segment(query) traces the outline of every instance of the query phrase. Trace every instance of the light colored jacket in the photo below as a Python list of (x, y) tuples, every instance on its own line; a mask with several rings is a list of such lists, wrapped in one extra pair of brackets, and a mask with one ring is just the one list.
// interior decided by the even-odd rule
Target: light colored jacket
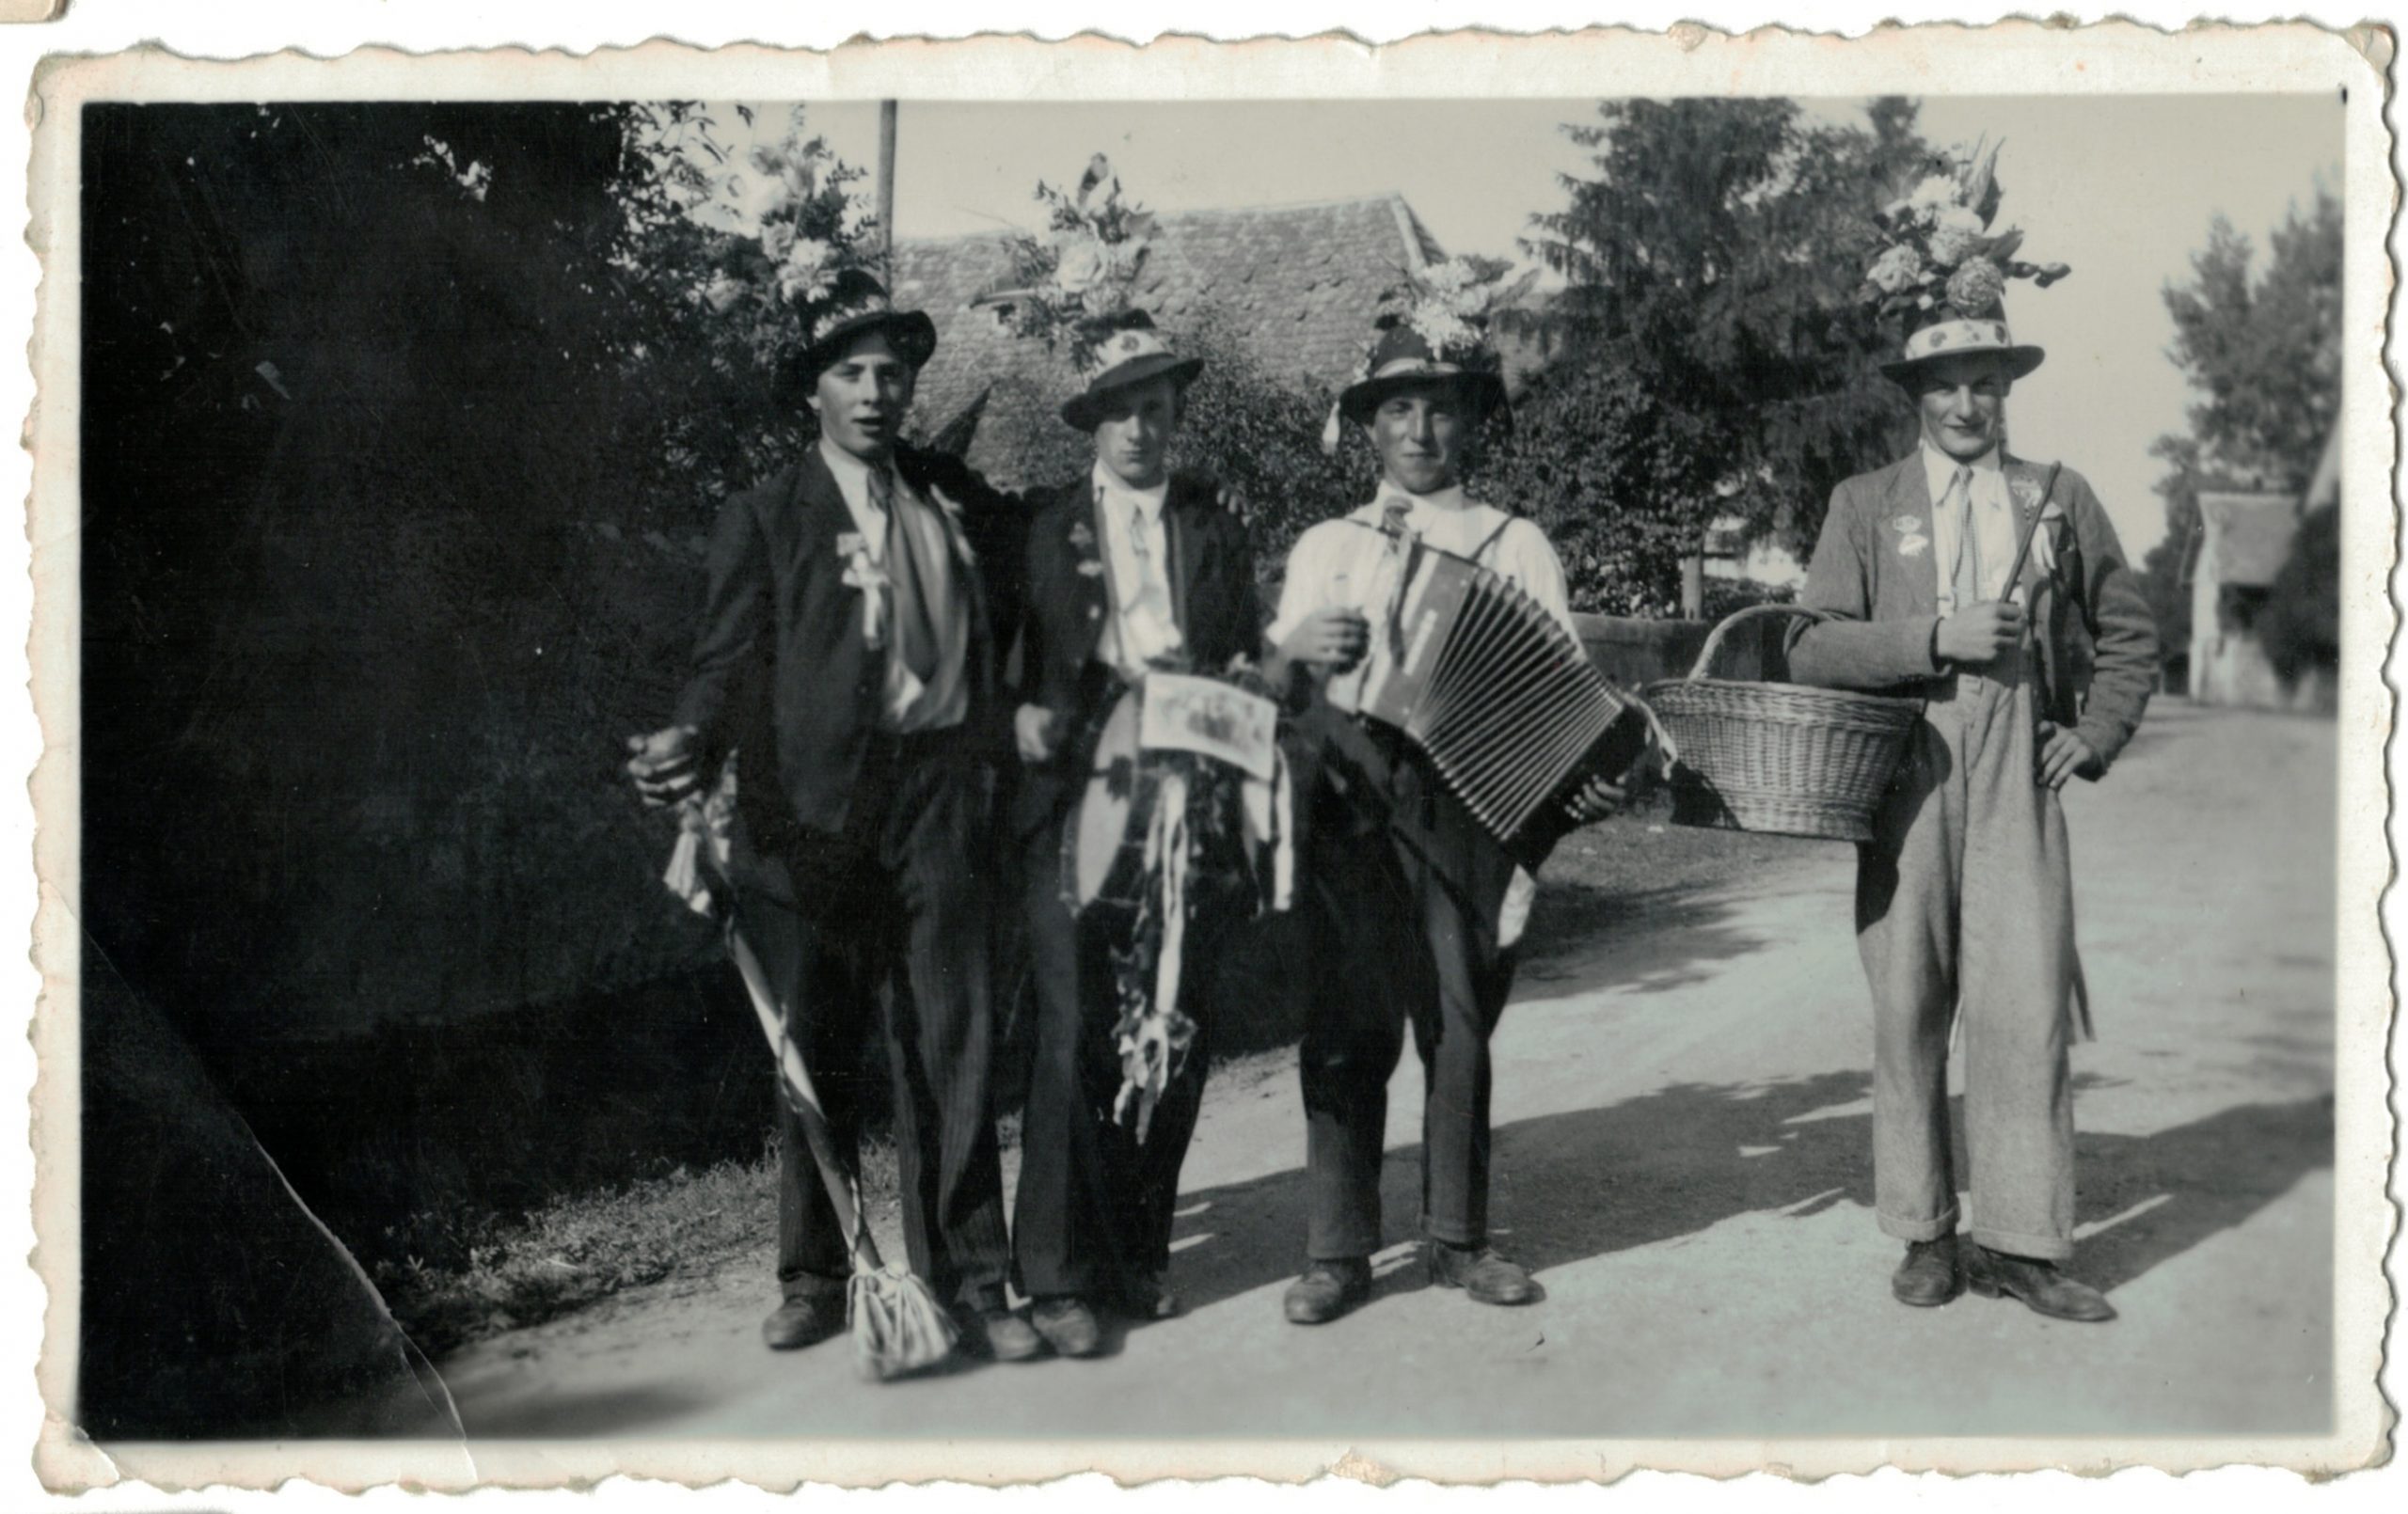
[[(2004, 460), (2020, 534), (2035, 510), (2042, 511), (2041, 531), (2020, 579), (2039, 656), (2039, 699), (2046, 717), (2076, 731), (2107, 766), (2138, 726), (2157, 678), (2158, 640), (2153, 617), (2105, 512), (2085, 480), (2068, 467), (2059, 472), (2045, 502), (2041, 495), (2050, 468), (2009, 456)], [(1811, 564), (1801, 603), (1833, 618), (1800, 629), (1789, 648), (1790, 675), (1801, 684), (1914, 696), (1948, 672), (1933, 659), (1939, 592), (1929, 483), (1918, 454), (1887, 467), (1846, 480), (1835, 489)]]

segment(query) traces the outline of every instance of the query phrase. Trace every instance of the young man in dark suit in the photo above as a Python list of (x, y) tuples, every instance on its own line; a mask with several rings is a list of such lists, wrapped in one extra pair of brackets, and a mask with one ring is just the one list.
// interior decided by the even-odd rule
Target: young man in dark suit
[[(1968, 1285), (2058, 1319), (2099, 1323), (2116, 1315), (2103, 1294), (2063, 1270), (2074, 1245), (2074, 1130), (2067, 1044), (2088, 1022), (2075, 938), (2071, 868), (2059, 791), (2069, 778), (2099, 779), (2139, 724), (2157, 674), (2154, 621), (2105, 512), (2081, 475), (2008, 456), (2003, 445), (2005, 396), (2042, 361), (2041, 349), (2014, 343), (1995, 300), (1972, 313), (1941, 306), (1885, 370), (1916, 402), (1921, 445), (1897, 465), (1844, 481), (1833, 494), (1801, 601), (1829, 617), (1797, 635), (1789, 665), (1798, 682), (1923, 698), (1925, 711), (1860, 854), (1855, 919), (1875, 1009), (1874, 1147), (1877, 1223), (1908, 1246), (1891, 1285), (1898, 1301), (1922, 1308), (1947, 1303)], [(1965, 1055), (1964, 1132), (1973, 1208), (1968, 1242), (1960, 1245), (1947, 1088), (1952, 1017), (1961, 1023)], [(2018, 545), (2028, 532), (2033, 544), (2018, 574)]]
[[(1063, 838), (1086, 781), (1101, 718), (1157, 658), (1216, 670), (1258, 650), (1261, 623), (1248, 531), (1208, 480), (1170, 473), (1166, 457), (1200, 360), (1179, 356), (1143, 311), (1124, 312), (1085, 332), (1093, 355), (1083, 389), (1061, 407), (1064, 421), (1094, 437), (1095, 466), (1043, 507), (1030, 527), (1023, 652), (1027, 696), (1014, 718), (1022, 778), (1011, 810), (1037, 991), (1033, 1065), (1023, 1121), (1023, 1157), (1015, 1207), (1015, 1263), (1036, 1329), (1064, 1356), (1094, 1355), (1102, 1342), (1095, 1307), (1108, 1302), (1141, 1319), (1177, 1311), (1164, 1282), (1180, 1168), (1201, 1104), (1208, 1028), (1202, 1015), (1180, 1072), (1161, 1096), (1143, 1142), (1114, 1112), (1123, 1071), (1114, 1046), (1114, 979), (1101, 938), (1064, 898)], [(1183, 1005), (1205, 1003), (1210, 950), (1195, 940)]]
[[(629, 768), (648, 800), (669, 803), (695, 791), (733, 750), (741, 760), (737, 807), (754, 855), (737, 892), (739, 927), (765, 963), (840, 1145), (857, 1139), (862, 1036), (879, 1036), (888, 1062), (908, 1259), (960, 1319), (966, 1349), (1004, 1361), (1038, 1356), (1043, 1344), (1007, 1303), (1008, 1249), (990, 1089), (991, 903), (1001, 887), (992, 844), (998, 767), (1009, 751), (999, 674), (1017, 614), (1028, 512), (957, 461), (906, 447), (898, 434), (936, 332), (925, 313), (895, 311), (875, 278), (850, 268), (800, 312), (804, 335), (780, 369), (781, 387), (815, 413), (820, 436), (799, 462), (724, 505), (709, 543), (707, 603), (674, 724), (638, 741)], [(784, 1301), (763, 1327), (773, 1349), (805, 1347), (844, 1328), (848, 1252), (797, 1119), (781, 1110), (778, 1271)], [(882, 1025), (875, 1015), (880, 984), (892, 986)]]

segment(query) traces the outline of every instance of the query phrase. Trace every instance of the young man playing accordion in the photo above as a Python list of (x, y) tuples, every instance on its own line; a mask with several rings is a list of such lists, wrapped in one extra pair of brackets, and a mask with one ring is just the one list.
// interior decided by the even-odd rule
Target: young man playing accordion
[[(1466, 497), (1460, 477), (1474, 434), (1505, 402), (1497, 358), (1468, 322), (1384, 317), (1361, 376), (1339, 396), (1339, 414), (1365, 432), (1381, 463), (1377, 496), (1368, 506), (1307, 530), (1291, 552), (1278, 614), (1269, 632), (1274, 679), (1300, 676), (1308, 702), (1300, 722), (1322, 734), (1299, 901), (1315, 952), (1311, 1012), (1299, 1059), (1307, 1125), (1308, 1268), (1284, 1297), (1286, 1317), (1299, 1325), (1331, 1321), (1365, 1301), (1382, 1237), (1379, 1189), (1389, 1080), (1410, 1020), (1424, 1073), (1422, 1254), (1432, 1281), (1494, 1305), (1536, 1302), (1544, 1289), (1487, 1242), (1490, 1039), (1507, 998), (1529, 881), (1402, 733), (1356, 714), (1368, 677), (1389, 652), (1370, 632), (1394, 607), (1412, 539), (1476, 561), (1511, 580), (1570, 629), (1564, 572), (1538, 527)], [(1622, 791), (1600, 779), (1571, 799), (1577, 819), (1598, 819), (1619, 806)]]

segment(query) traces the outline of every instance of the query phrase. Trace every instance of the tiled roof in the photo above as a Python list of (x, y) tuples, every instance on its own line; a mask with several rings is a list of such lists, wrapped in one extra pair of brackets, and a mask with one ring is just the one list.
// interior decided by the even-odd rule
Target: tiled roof
[[(1174, 336), (1211, 313), (1228, 319), (1250, 353), (1275, 377), (1333, 386), (1350, 374), (1358, 360), (1378, 296), (1410, 268), (1445, 255), (1400, 196), (1307, 204), (1162, 214), (1136, 298)], [(894, 292), (897, 306), (926, 310), (939, 328), (938, 349), (921, 375), (915, 409), (925, 426), (941, 427), (991, 385), (999, 389), (969, 459), (1009, 483), (1011, 460), (994, 454), (1014, 429), (998, 412), (1060, 402), (1074, 386), (1067, 359), (1002, 329), (992, 310), (972, 305), (979, 291), (995, 286), (1009, 270), (1000, 233), (943, 239), (902, 239), (896, 244)]]

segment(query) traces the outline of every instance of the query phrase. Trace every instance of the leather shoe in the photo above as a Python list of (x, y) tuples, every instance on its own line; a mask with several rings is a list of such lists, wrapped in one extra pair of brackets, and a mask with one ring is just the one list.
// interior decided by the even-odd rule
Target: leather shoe
[(1159, 1321), (1176, 1317), (1183, 1313), (1183, 1301), (1157, 1276), (1128, 1277), (1121, 1285), (1117, 1301), (1119, 1310), (1133, 1321)]
[(1028, 1321), (1038, 1334), (1060, 1356), (1074, 1358), (1097, 1356), (1103, 1347), (1102, 1332), (1094, 1313), (1076, 1296), (1058, 1296), (1039, 1299), (1032, 1306)]
[(1304, 1274), (1287, 1289), (1282, 1302), (1286, 1318), (1292, 1323), (1310, 1326), (1337, 1319), (1367, 1301), (1370, 1290), (1370, 1270), (1368, 1258), (1313, 1260)]
[(960, 1329), (960, 1347), (971, 1355), (1000, 1363), (1029, 1361), (1046, 1353), (1047, 1343), (1029, 1323), (1015, 1312), (999, 1307), (957, 1309), (956, 1317)]
[(1932, 1239), (1908, 1242), (1905, 1259), (1893, 1274), (1892, 1285), (1893, 1295), (1901, 1302), (1914, 1307), (1937, 1307), (1956, 1299), (1964, 1287), (1957, 1240), (1954, 1234)]
[(762, 1335), (767, 1346), (772, 1350), (791, 1350), (806, 1348), (832, 1337), (846, 1329), (846, 1292), (841, 1285), (833, 1288), (802, 1291), (786, 1297), (762, 1323)]
[(2098, 1289), (2064, 1274), (2053, 1263), (1998, 1252), (1976, 1243), (1968, 1265), (1968, 1283), (1974, 1293), (1986, 1298), (2007, 1296), (2020, 1300), (2028, 1308), (2046, 1317), (2075, 1322), (2103, 1322), (2117, 1317), (2117, 1311)]
[(1525, 1305), (1543, 1301), (1546, 1293), (1527, 1270), (1485, 1245), (1463, 1247), (1437, 1240), (1425, 1240), (1422, 1246), (1423, 1258), (1432, 1285), (1464, 1289), (1475, 1301), (1500, 1306)]

